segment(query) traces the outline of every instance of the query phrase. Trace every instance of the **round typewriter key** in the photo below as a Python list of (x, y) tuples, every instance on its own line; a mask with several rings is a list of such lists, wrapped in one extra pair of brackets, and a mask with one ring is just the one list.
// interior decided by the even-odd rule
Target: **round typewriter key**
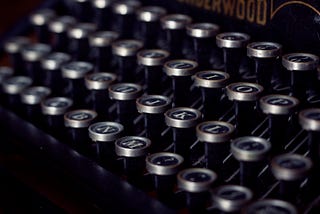
[(267, 157), (271, 148), (270, 142), (264, 139), (259, 137), (249, 136), (241, 137), (232, 140), (231, 145), (231, 152), (234, 157), (240, 162), (240, 184), (244, 186), (248, 187), (255, 191), (259, 188), (259, 179), (258, 174), (265, 164), (264, 161)]
[(286, 134), (288, 129), (288, 122), (291, 117), (297, 108), (299, 101), (295, 98), (291, 96), (275, 94), (271, 94), (260, 98), (260, 108), (264, 114), (268, 115), (268, 122), (269, 124), (268, 129), (269, 135), (269, 139), (272, 144), (272, 153), (275, 154), (282, 152), (284, 150), (285, 142), (287, 142), (288, 138)]
[(161, 49), (146, 49), (148, 50), (143, 50), (137, 53), (138, 64), (142, 65), (144, 69), (145, 83), (146, 81), (147, 88), (146, 90), (148, 94), (161, 94), (164, 88), (163, 87), (164, 82), (162, 81), (163, 79), (163, 65), (168, 58), (170, 54), (166, 51)]
[(96, 30), (96, 26), (94, 24), (90, 23), (77, 23), (69, 28), (68, 32), (68, 36), (70, 40), (69, 48), (69, 52), (72, 56), (74, 60), (82, 60), (86, 61), (88, 58), (88, 54), (90, 51), (89, 39), (89, 35), (95, 31)]
[(156, 151), (160, 149), (163, 145), (161, 133), (165, 129), (164, 116), (164, 112), (168, 110), (170, 107), (171, 103), (171, 99), (168, 97), (160, 95), (146, 95), (141, 97), (136, 100), (136, 105), (138, 112), (143, 114), (144, 116), (144, 125), (146, 132), (146, 136), (153, 142), (152, 149), (154, 151)]
[(80, 61), (74, 61), (63, 65), (61, 68), (62, 72), (62, 76), (67, 82), (67, 86), (65, 90), (65, 93), (74, 101), (74, 105), (78, 107), (82, 107), (86, 105), (85, 100), (86, 94), (87, 96), (87, 91), (85, 85), (85, 76), (89, 73), (93, 71), (94, 67), (91, 63)]
[(238, 185), (223, 185), (213, 190), (212, 197), (213, 201), (217, 207), (220, 212), (225, 213), (240, 213), (243, 207), (244, 207), (252, 200), (253, 196), (253, 192), (249, 189), (245, 187)]
[(87, 154), (89, 154), (90, 146), (89, 148), (89, 143), (88, 128), (92, 122), (96, 119), (97, 115), (98, 114), (94, 111), (85, 109), (77, 109), (79, 110), (74, 110), (66, 112), (64, 115), (64, 124), (67, 129), (67, 133), (68, 143), (76, 149)]
[(299, 122), (302, 128), (303, 129), (308, 132), (308, 136), (307, 136), (309, 156), (313, 163), (313, 168), (311, 176), (309, 180), (310, 180), (310, 187), (311, 185), (310, 195), (314, 196), (315, 193), (317, 195), (320, 189), (319, 181), (320, 177), (320, 153), (319, 155), (320, 147), (320, 109), (318, 108), (310, 108), (308, 109), (302, 110), (299, 114)]
[(69, 43), (68, 33), (67, 33), (70, 27), (76, 24), (76, 21), (74, 17), (70, 16), (60, 16), (50, 21), (48, 25), (49, 29), (50, 32), (51, 30), (52, 35), (53, 39), (52, 37), (53, 50), (57, 51), (66, 52), (68, 51), (68, 47)]
[(71, 0), (68, 2), (70, 7), (70, 11), (74, 17), (78, 20), (82, 22), (87, 22), (91, 21), (93, 14), (91, 2), (91, 0)]
[(99, 31), (90, 35), (89, 38), (90, 45), (92, 48), (91, 52), (91, 56), (90, 56), (94, 62), (95, 66), (95, 71), (98, 72), (105, 72), (111, 69), (112, 61), (112, 50), (111, 45), (119, 36), (119, 34), (115, 32), (111, 31)]
[(161, 24), (166, 34), (166, 49), (170, 52), (172, 60), (173, 59), (175, 59), (183, 57), (183, 53), (182, 52), (184, 43), (186, 38), (186, 34), (185, 30), (187, 26), (188, 25), (192, 22), (192, 18), (190, 16), (182, 14), (171, 14), (165, 16), (161, 18)]
[(12, 77), (5, 79), (2, 83), (2, 92), (3, 90), (5, 100), (4, 101), (4, 105), (11, 109), (13, 111), (19, 114), (23, 113), (22, 112), (21, 105), (20, 93), (25, 89), (31, 86), (33, 82), (31, 78), (23, 76), (12, 76)]
[(191, 213), (203, 213), (206, 209), (207, 202), (210, 200), (210, 196), (209, 191), (217, 178), (217, 174), (209, 169), (199, 168), (188, 168), (178, 173), (177, 178), (178, 183), (178, 187), (186, 193), (186, 202), (187, 206)]
[(276, 74), (276, 69), (277, 61), (281, 55), (282, 51), (282, 47), (280, 44), (271, 42), (254, 42), (247, 45), (247, 55), (254, 60), (254, 65), (255, 73), (257, 77), (257, 83), (262, 85), (265, 88), (266, 92), (273, 92), (271, 83), (273, 78), (276, 78), (277, 72)]
[(198, 66), (198, 63), (194, 61), (190, 60), (182, 59), (178, 59), (180, 60), (171, 60), (165, 63), (164, 66), (164, 70), (168, 76), (172, 78), (173, 100), (173, 105), (176, 106), (189, 106), (190, 100), (190, 88), (192, 84), (192, 75), (195, 74)]
[(109, 114), (108, 110), (111, 104), (109, 99), (106, 95), (108, 94), (108, 87), (115, 82), (117, 78), (115, 74), (103, 72), (98, 72), (100, 73), (93, 73), (85, 76), (85, 83), (86, 87), (89, 91), (90, 101), (89, 100), (90, 107), (91, 107), (98, 113), (98, 117), (101, 119), (107, 119), (109, 118)]
[(272, 159), (271, 164), (271, 170), (275, 178), (280, 181), (279, 186), (279, 195), (280, 199), (288, 201), (293, 203), (297, 203), (297, 197), (301, 191), (300, 186), (304, 179), (306, 179), (312, 168), (312, 163), (310, 159), (301, 155), (295, 154), (291, 154), (287, 153), (289, 154), (284, 154), (276, 156)]
[(112, 5), (112, 9), (114, 16), (113, 27), (115, 31), (119, 32), (120, 36), (120, 38), (125, 39), (132, 38), (133, 36), (134, 29), (136, 18), (136, 13), (137, 9), (141, 6), (141, 2), (134, 0), (119, 0), (121, 1), (117, 1)]
[(178, 107), (176, 108), (172, 108), (165, 112), (165, 119), (166, 125), (172, 129), (174, 149), (174, 152), (181, 155), (185, 158), (186, 165), (190, 164), (190, 146), (195, 142), (196, 138), (195, 127), (200, 121), (202, 116), (201, 112), (196, 109), (183, 107)]
[(230, 141), (233, 136), (235, 129), (233, 125), (229, 123), (221, 121), (207, 121), (201, 123), (197, 125), (196, 130), (197, 137), (199, 141), (204, 143), (205, 153), (205, 160), (206, 168), (213, 170), (219, 174), (221, 181), (225, 177), (224, 175), (227, 170), (223, 165), (223, 161), (229, 153)]
[(239, 136), (244, 135), (250, 135), (252, 130), (256, 125), (258, 116), (256, 110), (256, 102), (259, 98), (264, 89), (261, 85), (253, 83), (241, 82), (237, 82), (239, 83), (235, 83), (229, 84), (226, 88), (226, 94), (229, 100), (233, 101), (234, 105), (235, 112), (236, 126), (237, 132)]
[(216, 47), (215, 43), (213, 38), (219, 33), (220, 29), (221, 28), (217, 25), (212, 23), (195, 23), (187, 26), (186, 31), (187, 29), (187, 33), (193, 40), (193, 47), (196, 61), (199, 63), (199, 68), (202, 69), (207, 69), (211, 68), (210, 61), (210, 60), (212, 53), (212, 49)]
[(21, 92), (21, 101), (24, 105), (25, 115), (27, 119), (28, 120), (36, 125), (40, 127), (43, 125), (43, 119), (41, 109), (41, 101), (51, 94), (51, 90), (49, 88), (41, 86), (33, 86), (35, 87), (31, 87), (27, 88)]
[(71, 60), (71, 56), (67, 54), (60, 52), (55, 52), (48, 55), (42, 59), (41, 64), (42, 68), (44, 72), (44, 77), (43, 81), (44, 85), (48, 87), (52, 90), (52, 94), (56, 96), (56, 95), (61, 96), (59, 95), (63, 95), (63, 89), (65, 88), (65, 84), (66, 84), (62, 77), (62, 73), (61, 68), (63, 65), (67, 63)]
[(14, 72), (13, 68), (6, 66), (0, 66), (0, 84), (2, 84), (4, 80), (12, 76), (13, 76)]
[(307, 91), (311, 88), (310, 85), (315, 85), (314, 81), (317, 79), (317, 68), (319, 64), (319, 60), (318, 56), (312, 54), (304, 53), (293, 53), (282, 56), (282, 65), (289, 71), (291, 75), (290, 84), (291, 90), (291, 94), (299, 99), (303, 105), (307, 105)]
[(96, 160), (97, 160), (105, 167), (110, 170), (114, 170), (116, 169), (115, 165), (116, 165), (115, 159), (116, 161), (115, 146), (115, 141), (122, 136), (122, 131), (123, 133), (124, 127), (119, 123), (106, 121), (104, 122), (98, 122), (91, 125), (88, 127), (89, 136), (92, 142), (92, 146), (93, 154)]
[(69, 98), (65, 97), (51, 97), (53, 98), (48, 98), (42, 101), (41, 104), (42, 113), (44, 114), (45, 118), (45, 127), (46, 131), (55, 137), (60, 140), (65, 140), (65, 135), (64, 120), (63, 116), (66, 111), (73, 105), (73, 101)]
[(151, 144), (151, 141), (147, 138), (135, 136), (127, 136), (116, 140), (115, 145), (115, 151), (118, 156), (123, 157), (123, 166), (125, 175), (128, 177), (128, 181), (132, 183), (133, 184), (138, 184), (143, 174), (143, 172), (145, 168), (145, 159)]
[(222, 112), (224, 111), (225, 107), (221, 100), (222, 96), (224, 93), (224, 89), (227, 84), (229, 80), (230, 75), (225, 72), (218, 71), (212, 70), (208, 70), (202, 71), (196, 73), (193, 77), (194, 85), (200, 88), (201, 92), (203, 110), (202, 108), (202, 112), (205, 120), (217, 120)]
[(217, 46), (223, 50), (224, 66), (225, 72), (229, 73), (231, 77), (232, 82), (235, 82), (240, 80), (241, 79), (239, 71), (240, 65), (242, 60), (245, 56), (245, 48), (248, 43), (250, 39), (250, 36), (244, 33), (234, 32), (225, 32), (227, 33), (222, 33), (217, 35), (216, 38), (216, 42)]
[(50, 9), (43, 9), (37, 11), (30, 16), (30, 21), (34, 28), (37, 38), (38, 42), (43, 43), (49, 43), (50, 41), (50, 33), (48, 29), (48, 25), (49, 23), (56, 15), (54, 11)]
[(146, 161), (146, 167), (147, 171), (153, 175), (154, 187), (156, 191), (158, 197), (161, 201), (168, 202), (173, 195), (174, 186), (176, 182), (176, 175), (180, 170), (184, 161), (183, 157), (179, 155), (174, 153), (164, 152), (156, 153), (147, 156)]
[(41, 68), (41, 60), (49, 54), (52, 48), (48, 45), (39, 43), (35, 43), (25, 46), (22, 50), (22, 56), (25, 63), (25, 68), (27, 75), (28, 76), (33, 79), (33, 82), (36, 86), (37, 84), (41, 85), (43, 82), (43, 72)]
[(94, 11), (94, 16), (95, 22), (97, 25), (98, 30), (108, 30), (111, 28), (112, 18), (112, 14), (111, 7), (114, 0), (92, 0), (92, 4)]
[(4, 47), (3, 47), (5, 51), (9, 56), (10, 64), (17, 75), (26, 75), (26, 73), (24, 65), (22, 58), (21, 51), (26, 45), (30, 44), (30, 40), (29, 39), (25, 37), (18, 36), (16, 37), (12, 37), (6, 41), (5, 40)]
[(264, 213), (267, 214), (281, 213), (292, 214), (298, 214), (298, 212), (296, 208), (290, 203), (281, 200), (273, 199), (263, 199), (265, 200), (261, 200), (254, 202), (251, 204), (246, 208), (245, 209), (243, 213), (248, 214)]
[(124, 131), (126, 135), (133, 134), (134, 134), (135, 130), (134, 120), (137, 115), (137, 111), (135, 102), (137, 98), (141, 96), (142, 92), (142, 86), (138, 84), (128, 83), (118, 83), (110, 86), (108, 90), (109, 90), (109, 97), (111, 100), (115, 100), (116, 104), (117, 120), (125, 127)]
[(137, 64), (136, 55), (141, 48), (143, 48), (143, 44), (141, 41), (137, 40), (121, 40), (114, 42), (112, 45), (112, 51), (115, 56), (116, 56), (117, 68), (117, 72), (119, 79), (120, 82), (135, 82), (136, 70)]
[(166, 10), (164, 8), (157, 6), (147, 6), (140, 8), (137, 12), (137, 19), (139, 22), (139, 34), (138, 36), (142, 39), (144, 43), (146, 48), (153, 48), (157, 47), (157, 44), (159, 37), (161, 27), (160, 23), (160, 19), (166, 14)]

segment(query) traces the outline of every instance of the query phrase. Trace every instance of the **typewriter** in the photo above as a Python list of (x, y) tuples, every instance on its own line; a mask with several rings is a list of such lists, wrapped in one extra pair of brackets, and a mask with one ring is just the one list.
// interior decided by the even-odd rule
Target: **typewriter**
[(264, 0), (124, 0), (48, 0), (39, 5), (1, 38), (0, 80), (1, 176), (3, 180), (0, 211), (7, 213), (243, 213), (319, 213), (320, 205), (320, 76), (319, 61), (320, 5), (318, 1)]

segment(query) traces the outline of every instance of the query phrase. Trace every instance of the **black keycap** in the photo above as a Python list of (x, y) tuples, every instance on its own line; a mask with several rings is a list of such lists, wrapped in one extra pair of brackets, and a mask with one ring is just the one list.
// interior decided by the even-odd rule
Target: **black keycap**
[(261, 98), (260, 99), (260, 108), (264, 114), (268, 115), (268, 125), (269, 139), (272, 145), (272, 154), (278, 154), (283, 152), (286, 143), (289, 139), (289, 135), (290, 127), (289, 119), (293, 119), (291, 117), (296, 111), (299, 104), (299, 100), (291, 96), (275, 94), (270, 94), (272, 95), (267, 95)]
[(94, 22), (96, 23), (98, 31), (99, 30), (109, 30), (111, 29), (111, 25), (113, 20), (112, 11), (111, 12), (113, 0), (92, 0), (92, 4), (94, 13)]
[(192, 85), (192, 78), (191, 78), (196, 72), (198, 65), (199, 64), (195, 61), (183, 59), (178, 59), (180, 60), (171, 60), (165, 63), (164, 66), (164, 71), (166, 72), (167, 76), (171, 77), (172, 81), (173, 99), (173, 106), (178, 107), (184, 106), (188, 106), (191, 104), (190, 89)]
[(221, 115), (226, 109), (226, 105), (222, 101), (222, 97), (224, 93), (224, 87), (228, 84), (229, 80), (229, 74), (225, 72), (218, 71), (212, 70), (208, 70), (204, 71), (197, 72), (193, 77), (194, 83), (195, 86), (200, 88), (202, 101), (202, 111), (205, 120), (218, 120)]
[(124, 127), (124, 135), (131, 135), (135, 133), (135, 129), (134, 120), (137, 114), (136, 104), (135, 102), (137, 98), (141, 96), (142, 92), (142, 86), (138, 84), (128, 83), (116, 83), (118, 84), (114, 84), (109, 87), (109, 97), (110, 99), (115, 101), (116, 105), (116, 109), (117, 121), (121, 123)]
[(108, 96), (108, 90), (109, 86), (115, 82), (117, 78), (115, 74), (103, 72), (98, 72), (100, 73), (93, 73), (85, 76), (85, 83), (86, 87), (89, 91), (89, 98), (88, 105), (94, 110), (98, 113), (98, 117), (101, 121), (102, 120), (110, 119), (109, 112), (109, 108), (111, 104), (111, 102)]
[(182, 190), (186, 193), (186, 204), (188, 208), (190, 213), (204, 213), (206, 209), (207, 204), (210, 199), (209, 191), (217, 178), (217, 174), (209, 169), (199, 168), (188, 168), (179, 172), (177, 176), (178, 182), (178, 188)]
[(218, 47), (222, 48), (223, 52), (224, 64), (224, 68), (225, 72), (229, 73), (231, 78), (231, 82), (236, 82), (241, 80), (241, 76), (239, 71), (240, 65), (242, 61), (245, 56), (245, 48), (248, 43), (250, 39), (250, 36), (244, 33), (234, 32), (228, 32), (226, 33), (222, 33), (217, 35), (216, 38), (216, 42)]
[(42, 9), (37, 11), (30, 16), (30, 21), (34, 28), (34, 31), (36, 35), (37, 42), (41, 43), (45, 43), (49, 44), (51, 42), (50, 33), (48, 27), (49, 22), (56, 16), (55, 11), (50, 9)]
[(281, 213), (294, 214), (298, 214), (298, 210), (290, 203), (281, 200), (273, 199), (264, 199), (262, 200), (256, 201), (252, 203), (247, 207), (245, 208), (243, 213), (247, 214), (264, 213)]

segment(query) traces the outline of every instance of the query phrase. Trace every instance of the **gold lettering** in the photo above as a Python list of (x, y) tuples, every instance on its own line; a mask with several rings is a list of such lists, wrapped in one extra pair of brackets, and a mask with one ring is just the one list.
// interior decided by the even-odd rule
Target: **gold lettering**
[(247, 15), (246, 13), (246, 19), (250, 22), (254, 22), (255, 14), (255, 1), (253, 0), (248, 0), (247, 2), (246, 11)]
[(256, 19), (257, 24), (264, 25), (266, 25), (267, 19), (267, 0), (258, 0), (257, 7), (257, 21)]
[(235, 4), (236, 1), (234, 0), (224, 0), (223, 2), (222, 0), (223, 6), (224, 15), (226, 15), (233, 16), (234, 12)]
[(221, 0), (213, 0), (212, 5), (212, 9), (214, 12), (221, 13)]
[(236, 10), (236, 14), (237, 18), (243, 20), (245, 17), (245, 0), (238, 0)]
[(200, 8), (203, 6), (204, 0), (197, 0), (196, 2), (196, 6)]
[(204, 9), (206, 10), (210, 10), (211, 9), (210, 6), (210, 0), (205, 0), (204, 5)]

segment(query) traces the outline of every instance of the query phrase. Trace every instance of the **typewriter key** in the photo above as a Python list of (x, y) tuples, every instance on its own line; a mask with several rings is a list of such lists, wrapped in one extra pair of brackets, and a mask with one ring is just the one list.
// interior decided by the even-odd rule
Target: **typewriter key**
[(284, 154), (276, 156), (272, 159), (271, 164), (271, 170), (275, 178), (280, 181), (279, 186), (279, 198), (283, 200), (288, 201), (292, 203), (297, 203), (297, 198), (301, 190), (300, 184), (307, 178), (310, 172), (312, 167), (312, 163), (310, 159), (301, 155), (295, 154), (291, 154), (287, 153), (289, 154)]
[(186, 39), (186, 35), (185, 30), (187, 25), (188, 25), (192, 22), (192, 18), (189, 16), (182, 14), (171, 14), (165, 16), (161, 18), (161, 25), (164, 30), (166, 34), (166, 49), (170, 52), (172, 60), (173, 59), (183, 58), (183, 52), (182, 52), (185, 39)]
[(284, 146), (288, 139), (287, 132), (289, 130), (288, 126), (288, 122), (290, 118), (294, 113), (300, 101), (291, 96), (274, 94), (271, 94), (260, 98), (260, 108), (264, 114), (268, 114), (268, 119), (269, 127), (268, 125), (269, 135), (269, 139), (272, 145), (272, 154), (278, 154), (284, 151)]
[(42, 59), (41, 64), (44, 74), (43, 84), (51, 89), (54, 96), (59, 96), (63, 95), (63, 88), (64, 90), (66, 84), (62, 77), (62, 73), (61, 68), (64, 64), (68, 63), (71, 59), (71, 56), (67, 54), (60, 52), (55, 52), (48, 55)]
[(296, 208), (290, 203), (281, 200), (273, 199), (263, 199), (265, 200), (261, 200), (254, 202), (244, 209), (244, 214), (254, 214), (258, 213), (271, 214), (279, 213), (294, 214), (298, 214), (298, 212)]
[(164, 88), (163, 87), (164, 82), (162, 81), (163, 79), (163, 65), (168, 58), (170, 54), (167, 51), (159, 49), (147, 49), (149, 50), (144, 50), (140, 51), (137, 55), (138, 63), (144, 67), (144, 74), (145, 78), (144, 78), (147, 86), (146, 91), (149, 94), (160, 94), (162, 93)]
[(249, 41), (250, 40), (250, 36), (246, 34), (237, 32), (229, 32), (225, 33), (217, 34), (216, 39), (217, 47), (222, 48), (223, 52), (224, 64), (225, 72), (229, 73), (231, 78), (231, 81), (234, 82), (241, 80), (239, 69), (242, 61), (245, 56), (245, 48)]
[(43, 115), (41, 109), (41, 101), (51, 94), (51, 90), (49, 88), (41, 86), (33, 86), (35, 87), (31, 87), (27, 88), (21, 92), (21, 101), (24, 105), (24, 115), (26, 118), (28, 120), (41, 128), (44, 122), (43, 119)]
[(0, 66), (0, 84), (2, 84), (4, 80), (12, 76), (13, 76), (14, 72), (13, 68), (6, 66)]
[(210, 195), (209, 191), (212, 187), (213, 183), (217, 180), (217, 174), (209, 169), (199, 168), (189, 168), (179, 172), (177, 176), (178, 183), (178, 187), (186, 193), (186, 203), (190, 213), (204, 213), (206, 209), (207, 204), (210, 199)]
[(223, 90), (229, 81), (229, 75), (225, 72), (210, 70), (198, 72), (193, 76), (194, 85), (200, 88), (201, 92), (202, 102), (202, 107), (203, 105), (202, 111), (205, 120), (218, 120), (219, 117), (225, 109), (225, 105), (223, 103), (221, 99), (224, 92)]
[(90, 35), (89, 38), (90, 45), (92, 48), (90, 56), (95, 65), (95, 71), (98, 72), (106, 72), (110, 70), (111, 70), (112, 62), (112, 52), (111, 43), (115, 41), (119, 36), (119, 34), (115, 32), (111, 31), (99, 31)]
[(67, 143), (69, 144), (76, 149), (81, 152), (84, 152), (85, 154), (89, 154), (89, 148), (90, 150), (89, 143), (88, 128), (91, 124), (96, 119), (97, 115), (98, 114), (94, 111), (85, 109), (78, 109), (80, 110), (75, 110), (69, 111), (64, 114), (64, 124), (67, 129), (68, 141)]
[(95, 31), (96, 30), (96, 26), (94, 24), (90, 23), (77, 23), (69, 28), (68, 32), (68, 36), (70, 40), (69, 48), (69, 52), (72, 56), (74, 60), (84, 60), (84, 61), (88, 60), (89, 53), (90, 49), (89, 40), (89, 35)]
[(51, 47), (48, 45), (39, 43), (36, 43), (25, 46), (22, 50), (22, 56), (25, 63), (25, 67), (27, 75), (28, 76), (33, 80), (34, 85), (42, 85), (44, 77), (43, 76), (43, 72), (41, 68), (41, 60), (45, 57), (51, 52)]
[(4, 101), (4, 105), (9, 108), (13, 111), (19, 114), (22, 114), (21, 104), (20, 93), (25, 89), (31, 86), (33, 82), (31, 78), (23, 76), (12, 76), (12, 77), (5, 79), (2, 83), (2, 92), (3, 90), (5, 100)]
[(217, 25), (212, 23), (194, 23), (196, 24), (191, 24), (187, 26), (186, 31), (187, 29), (187, 33), (193, 40), (193, 45), (195, 56), (195, 58), (199, 65), (199, 69), (209, 69), (213, 66), (210, 65), (210, 60), (212, 52), (212, 49), (217, 46), (214, 44), (214, 40), (213, 38), (219, 33), (220, 29), (221, 28)]
[(37, 41), (40, 43), (50, 43), (50, 33), (48, 27), (49, 22), (54, 18), (55, 18), (56, 15), (54, 11), (50, 9), (42, 9), (37, 11), (30, 16), (30, 21), (34, 28), (35, 34), (36, 32)]
[(12, 37), (7, 40), (4, 44), (4, 49), (8, 55), (9, 56), (10, 64), (13, 68), (14, 72), (18, 75), (26, 75), (26, 71), (22, 58), (21, 50), (27, 45), (30, 44), (30, 40), (29, 39), (25, 37), (18, 36), (16, 37)]
[(134, 120), (137, 114), (137, 111), (135, 102), (137, 98), (141, 96), (142, 92), (142, 86), (137, 84), (129, 83), (118, 83), (110, 86), (108, 90), (109, 90), (109, 96), (111, 100), (115, 100), (116, 104), (117, 112), (117, 119), (124, 127), (124, 135), (130, 135), (135, 133), (135, 129)]
[(176, 175), (182, 167), (184, 161), (183, 157), (179, 155), (174, 153), (164, 152), (156, 153), (147, 156), (146, 161), (146, 168), (149, 173), (153, 175), (153, 180), (154, 184), (153, 184), (158, 197), (161, 201), (169, 203), (173, 196), (174, 187), (176, 183)]
[(69, 38), (67, 33), (69, 29), (72, 26), (76, 24), (76, 21), (74, 17), (68, 16), (60, 16), (50, 21), (48, 25), (49, 29), (50, 32), (51, 30), (52, 36), (52, 42), (53, 50), (55, 51), (68, 52)]
[(159, 151), (162, 146), (163, 149), (164, 143), (163, 145), (161, 133), (165, 129), (164, 116), (164, 112), (169, 109), (172, 100), (168, 97), (160, 95), (146, 95), (141, 97), (136, 100), (136, 105), (138, 112), (144, 114), (144, 126), (146, 131), (146, 135), (153, 143), (151, 150), (155, 151)]
[(206, 168), (216, 171), (222, 181), (225, 177), (224, 175), (228, 169), (223, 166), (223, 162), (229, 153), (230, 147), (230, 141), (233, 136), (235, 128), (232, 124), (226, 122), (220, 121), (207, 121), (201, 123), (197, 125), (196, 130), (197, 136), (199, 141), (204, 143), (205, 153), (205, 160)]
[(96, 160), (98, 160), (101, 165), (112, 171), (116, 170), (116, 162), (115, 145), (115, 141), (122, 136), (122, 131), (123, 133), (124, 127), (120, 123), (105, 121), (107, 122), (100, 122), (94, 123), (89, 126), (88, 130), (89, 136), (92, 142), (91, 146), (93, 151), (93, 155)]
[(264, 165), (264, 160), (266, 159), (269, 152), (271, 148), (271, 144), (266, 140), (262, 138), (258, 137), (250, 136), (246, 136), (244, 137), (240, 137), (232, 140), (231, 145), (231, 152), (234, 157), (240, 162), (240, 184), (247, 187), (251, 188), (255, 192), (259, 193), (259, 188), (261, 188), (261, 184), (259, 184), (259, 178), (258, 176)]
[(247, 45), (247, 55), (254, 60), (254, 67), (256, 76), (256, 80), (258, 84), (262, 85), (265, 89), (267, 93), (271, 93), (273, 91), (272, 86), (272, 80), (274, 76), (275, 78), (277, 74), (276, 71), (276, 63), (278, 59), (281, 55), (282, 50), (282, 46), (280, 44), (271, 42), (254, 42)]
[(214, 203), (220, 212), (221, 214), (226, 213), (232, 214), (233, 213), (240, 213), (243, 208), (244, 207), (252, 200), (253, 196), (253, 192), (249, 189), (245, 187), (238, 185), (224, 185), (222, 186), (218, 186), (220, 187), (214, 189), (212, 193), (212, 198)]
[(186, 165), (191, 164), (190, 155), (190, 146), (195, 142), (196, 138), (195, 128), (196, 126), (202, 118), (201, 112), (196, 109), (183, 107), (179, 107), (177, 108), (172, 108), (165, 112), (165, 119), (166, 125), (172, 129), (173, 140), (174, 148), (174, 152), (183, 156), (185, 160)]
[(109, 113), (108, 109), (109, 109), (111, 103), (109, 99), (106, 95), (108, 94), (108, 87), (116, 81), (116, 75), (111, 73), (101, 72), (97, 73), (93, 73), (85, 76), (85, 82), (86, 88), (90, 91), (89, 93), (90, 99), (89, 103), (93, 110), (94, 109), (98, 114), (98, 118), (103, 120), (109, 118)]
[(291, 74), (290, 84), (291, 90), (291, 95), (299, 99), (303, 107), (307, 104), (307, 92), (310, 88), (310, 85), (314, 85), (314, 82), (317, 78), (317, 68), (319, 64), (319, 60), (318, 56), (312, 54), (304, 53), (293, 53), (282, 56), (282, 64)]
[(229, 84), (226, 88), (226, 92), (228, 99), (234, 103), (235, 116), (237, 133), (238, 136), (250, 135), (253, 128), (256, 124), (258, 116), (256, 110), (256, 102), (259, 98), (261, 94), (264, 89), (261, 85), (253, 83), (240, 82)]
[(190, 88), (192, 84), (192, 80), (191, 76), (196, 73), (197, 67), (198, 67), (198, 63), (194, 61), (185, 59), (180, 59), (178, 60), (171, 60), (165, 63), (164, 66), (164, 70), (168, 76), (172, 78), (173, 100), (173, 106), (177, 107), (182, 106), (189, 106), (190, 102)]
[(299, 122), (301, 126), (304, 130), (308, 132), (308, 138), (307, 136), (308, 146), (308, 152), (309, 150), (308, 156), (309, 156), (313, 163), (313, 167), (312, 174), (310, 179), (310, 185), (311, 189), (310, 190), (309, 195), (312, 195), (312, 197), (319, 194), (320, 188), (319, 182), (320, 176), (320, 153), (319, 155), (320, 147), (320, 109), (316, 108), (311, 108), (303, 110), (299, 114)]
[(145, 168), (145, 159), (151, 144), (151, 141), (147, 138), (135, 136), (127, 136), (116, 140), (115, 145), (115, 151), (118, 156), (123, 157), (123, 167), (125, 176), (127, 176), (129, 182), (130, 182), (137, 185), (139, 184), (139, 179), (140, 181), (142, 176)]
[(94, 18), (95, 22), (97, 25), (97, 29), (100, 30), (110, 30), (112, 21), (112, 14), (111, 7), (114, 0), (92, 0), (92, 4), (94, 12)]
[(143, 43), (141, 41), (137, 40), (121, 40), (114, 42), (112, 45), (112, 51), (115, 56), (116, 56), (118, 80), (121, 82), (135, 82), (136, 78), (136, 76), (137, 70), (136, 72), (137, 62), (136, 55), (141, 48), (143, 47)]
[(61, 68), (62, 72), (62, 76), (67, 82), (67, 86), (65, 90), (65, 93), (74, 101), (74, 105), (77, 107), (83, 107), (87, 104), (85, 99), (87, 94), (87, 91), (85, 85), (85, 77), (88, 73), (92, 72), (94, 67), (91, 63), (79, 61), (74, 61), (63, 65)]
[(166, 14), (166, 10), (164, 8), (156, 6), (147, 6), (140, 8), (137, 12), (137, 19), (139, 22), (139, 32), (141, 39), (145, 45), (146, 48), (156, 48), (158, 43), (161, 25), (160, 27), (160, 19)]
[(93, 14), (91, 13), (93, 12), (92, 9), (91, 0), (69, 0), (69, 4), (70, 8), (69, 8), (72, 14), (75, 18), (81, 22), (90, 22), (92, 18)]
[(133, 37), (136, 17), (136, 12), (139, 7), (141, 7), (141, 3), (139, 1), (133, 0), (119, 0), (121, 1), (116, 1), (112, 6), (112, 10), (114, 15), (114, 19), (113, 24), (114, 22), (113, 29), (117, 32), (119, 32), (121, 40), (122, 39), (129, 39)]
[(60, 140), (65, 140), (64, 120), (63, 116), (68, 109), (73, 105), (73, 101), (70, 99), (66, 97), (51, 97), (53, 98), (48, 98), (42, 101), (41, 104), (42, 113), (44, 114), (45, 120), (45, 128), (47, 132), (55, 137)]

